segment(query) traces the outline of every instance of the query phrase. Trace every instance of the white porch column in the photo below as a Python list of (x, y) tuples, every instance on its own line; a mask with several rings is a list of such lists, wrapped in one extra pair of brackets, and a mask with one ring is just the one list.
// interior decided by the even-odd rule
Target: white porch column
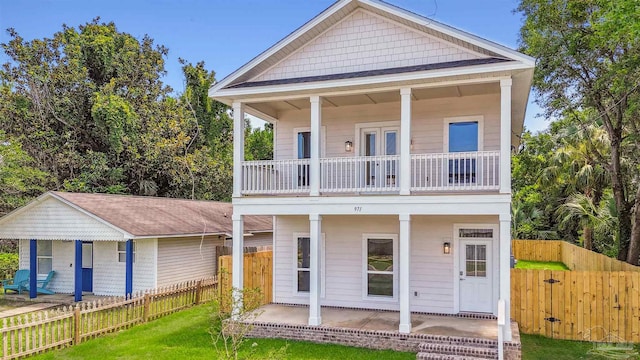
[(321, 125), (322, 99), (318, 96), (310, 96), (311, 108), (311, 132), (310, 136), (311, 140), (310, 159), (310, 196), (319, 196), (320, 182), (320, 161), (319, 161), (321, 153)]
[(512, 78), (500, 80), (501, 92), (500, 142), (500, 193), (505, 194), (511, 194), (511, 165), (510, 161), (511, 149), (511, 102)]
[(320, 245), (321, 239), (321, 225), (322, 217), (318, 214), (309, 214), (310, 228), (310, 286), (309, 291), (310, 295), (309, 302), (309, 315), (308, 324), (312, 326), (316, 326), (321, 324), (321, 308), (320, 304), (321, 286), (321, 276), (320, 272), (321, 254), (321, 249)]
[(401, 96), (401, 109), (400, 148), (400, 164), (399, 169), (400, 195), (410, 195), (411, 179), (411, 150), (410, 146), (411, 140), (411, 88), (403, 88), (400, 90)]
[(410, 231), (411, 223), (411, 218), (409, 214), (399, 214), (400, 227), (399, 248), (399, 294), (400, 312), (399, 333), (410, 333), (411, 329), (410, 288), (410, 255), (411, 257), (410, 242), (411, 235)]
[(232, 284), (235, 308), (233, 310), (234, 316), (241, 314), (242, 304), (243, 278), (244, 272), (243, 266), (244, 260), (243, 216), (235, 213), (232, 216), (233, 225), (232, 256)]
[(244, 105), (240, 102), (233, 102), (232, 106), (233, 110), (233, 190), (232, 197), (241, 197), (242, 177), (242, 163), (244, 160)]
[(509, 213), (499, 214), (499, 230), (500, 234), (499, 249), (499, 298), (505, 300), (505, 317), (506, 325), (504, 328), (504, 341), (511, 341), (512, 337), (510, 322), (510, 267), (511, 245), (511, 237), (510, 230), (511, 216)]

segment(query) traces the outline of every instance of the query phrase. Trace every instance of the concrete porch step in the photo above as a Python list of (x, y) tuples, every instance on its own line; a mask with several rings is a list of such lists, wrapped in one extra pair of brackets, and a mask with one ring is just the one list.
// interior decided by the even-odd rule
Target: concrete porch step
[(418, 353), (416, 357), (417, 360), (486, 360), (485, 358), (471, 357), (467, 356), (455, 355), (434, 354), (430, 353)]
[[(491, 347), (473, 345), (473, 346), (453, 344), (447, 344), (430, 342), (428, 343), (421, 343), (419, 346), (419, 352), (416, 359), (444, 359), (448, 360), (469, 359), (497, 359), (498, 355), (498, 351), (497, 348)], [(434, 355), (438, 355), (442, 357), (421, 357), (421, 355), (429, 356)]]

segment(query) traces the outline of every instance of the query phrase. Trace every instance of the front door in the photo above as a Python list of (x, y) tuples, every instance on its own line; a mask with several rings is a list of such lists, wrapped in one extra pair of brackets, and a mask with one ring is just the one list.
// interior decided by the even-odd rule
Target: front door
[(92, 292), (93, 276), (93, 242), (83, 242), (82, 245), (82, 291)]
[(492, 312), (492, 286), (491, 241), (487, 240), (460, 240), (460, 272), (459, 276), (460, 300), (460, 311), (465, 312), (481, 312), (488, 313)]

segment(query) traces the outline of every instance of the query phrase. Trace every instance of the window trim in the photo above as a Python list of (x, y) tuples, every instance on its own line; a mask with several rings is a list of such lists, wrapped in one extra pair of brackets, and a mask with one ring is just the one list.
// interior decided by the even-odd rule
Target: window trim
[[(311, 292), (304, 292), (298, 291), (298, 273), (299, 269), (297, 265), (298, 242), (298, 238), (302, 237), (306, 237), (310, 238), (310, 233), (298, 232), (294, 232), (292, 237), (293, 241), (293, 262), (292, 291), (294, 296), (303, 297), (309, 297)], [(325, 237), (325, 233), (322, 233), (320, 246), (321, 252), (320, 272), (321, 280), (321, 295), (320, 293), (321, 298), (325, 298), (326, 271), (325, 260), (325, 243), (326, 245)]]
[(471, 115), (473, 116), (468, 116), (448, 117), (444, 118), (443, 127), (443, 153), (449, 153), (449, 124), (453, 123), (468, 122), (478, 122), (478, 151), (484, 151), (484, 115)]
[[(117, 256), (118, 263), (126, 263), (126, 241), (118, 241), (116, 246)], [(133, 244), (133, 263), (137, 262), (136, 261), (136, 242), (134, 239)], [(119, 244), (123, 243), (125, 248), (124, 250), (120, 250), (119, 248)], [(125, 261), (120, 261), (120, 256), (122, 253), (125, 257)]]
[[(298, 133), (303, 132), (311, 132), (311, 127), (297, 127), (293, 129), (292, 139), (293, 141), (293, 145), (292, 147), (293, 151), (291, 159), (298, 160)], [(324, 158), (326, 155), (326, 127), (321, 125), (321, 135), (320, 133), (321, 145), (320, 158)]]
[[(36, 271), (37, 275), (48, 275), (48, 272), (41, 273), (39, 263), (40, 263), (40, 259), (51, 259), (51, 268), (53, 271), (53, 241), (51, 240), (37, 240), (36, 261), (37, 270)], [(42, 255), (38, 254), (38, 250), (42, 247), (39, 245), (43, 242), (48, 242), (52, 245), (50, 247), (51, 251), (51, 255)]]
[[(382, 233), (364, 233), (362, 236), (362, 260), (361, 264), (362, 274), (362, 299), (368, 301), (391, 302), (398, 303), (399, 283), (399, 277), (398, 279), (399, 271), (399, 247), (398, 234)], [(376, 295), (368, 295), (368, 288), (368, 242), (369, 239), (392, 239), (393, 243), (393, 296), (389, 297)]]

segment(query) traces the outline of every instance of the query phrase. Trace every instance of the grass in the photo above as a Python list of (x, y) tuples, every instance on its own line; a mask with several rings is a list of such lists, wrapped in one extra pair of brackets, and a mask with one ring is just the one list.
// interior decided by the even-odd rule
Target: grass
[(544, 262), (538, 261), (518, 260), (518, 261), (515, 267), (517, 269), (525, 269), (546, 270), (570, 270), (567, 266), (561, 262)]
[(594, 354), (589, 354), (590, 350), (594, 349), (594, 344), (588, 342), (561, 340), (556, 340), (536, 335), (529, 335), (521, 334), (522, 350), (522, 359), (525, 360), (551, 359), (555, 360), (604, 359), (637, 359), (640, 352), (640, 345), (635, 346), (636, 350), (631, 353), (618, 352), (614, 354), (610, 352), (607, 357)]
[[(31, 359), (99, 359), (103, 360), (114, 359), (152, 359), (156, 360), (171, 359), (214, 359), (218, 358), (209, 333), (211, 305), (201, 305), (118, 333), (105, 336), (69, 348), (52, 351), (32, 357)], [(415, 359), (415, 354), (389, 351), (379, 351), (335, 345), (325, 345), (303, 342), (297, 342), (273, 339), (247, 339), (241, 357), (248, 355), (250, 348), (254, 349), (257, 358), (265, 358), (270, 351), (274, 351), (288, 344), (286, 359), (389, 359), (393, 360), (408, 359)]]

